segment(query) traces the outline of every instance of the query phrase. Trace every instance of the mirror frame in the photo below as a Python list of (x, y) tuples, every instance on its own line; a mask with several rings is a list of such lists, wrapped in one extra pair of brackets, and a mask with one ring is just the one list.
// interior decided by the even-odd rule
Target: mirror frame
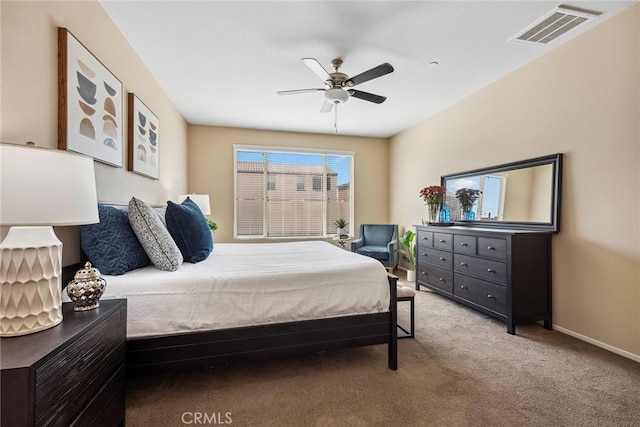
[(523, 230), (536, 230), (556, 233), (560, 231), (560, 212), (562, 169), (562, 153), (558, 153), (551, 155), (545, 156), (488, 167), (457, 173), (445, 175), (441, 177), (441, 186), (445, 186), (445, 180), (455, 179), (482, 174), (503, 172), (525, 168), (546, 165), (552, 165), (552, 170), (551, 218), (551, 222), (498, 221), (475, 220), (471, 221), (466, 220), (454, 221), (454, 225), (459, 226), (486, 227)]

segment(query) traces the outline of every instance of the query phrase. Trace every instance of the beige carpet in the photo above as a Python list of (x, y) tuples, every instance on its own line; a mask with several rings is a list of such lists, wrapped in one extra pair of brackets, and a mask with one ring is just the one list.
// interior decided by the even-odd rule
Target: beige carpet
[[(387, 370), (386, 346), (375, 346), (320, 354), (285, 360), (217, 367), (199, 371), (152, 377), (135, 378), (127, 381), (127, 426), (168, 426), (230, 424), (240, 426), (634, 426), (640, 425), (640, 364), (555, 331), (547, 331), (537, 324), (517, 325), (517, 336), (506, 334), (506, 325), (427, 291), (420, 291), (416, 298), (416, 339), (399, 340), (399, 371)], [(400, 309), (402, 315), (408, 315), (406, 302)]]

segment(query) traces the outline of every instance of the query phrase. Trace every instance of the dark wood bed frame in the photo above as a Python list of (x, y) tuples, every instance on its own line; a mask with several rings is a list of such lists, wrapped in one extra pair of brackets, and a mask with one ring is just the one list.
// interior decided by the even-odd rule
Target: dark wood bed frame
[[(290, 357), (326, 351), (381, 344), (388, 344), (388, 368), (395, 371), (398, 367), (397, 346), (397, 277), (389, 274), (390, 304), (388, 312), (254, 326), (207, 331), (128, 339), (127, 346), (126, 367), (128, 376), (148, 375), (188, 369), (193, 369), (241, 361), (254, 361)], [(63, 268), (63, 278), (62, 287), (66, 286), (83, 263)]]

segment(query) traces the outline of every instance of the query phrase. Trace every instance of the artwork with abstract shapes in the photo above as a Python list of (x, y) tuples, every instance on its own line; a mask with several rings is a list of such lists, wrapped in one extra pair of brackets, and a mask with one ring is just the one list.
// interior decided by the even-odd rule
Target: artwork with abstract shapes
[(159, 179), (159, 121), (157, 117), (134, 93), (128, 93), (128, 170), (154, 179)]
[(65, 28), (58, 28), (59, 56), (58, 72), (59, 88), (59, 125), (58, 148), (76, 152), (90, 156), (96, 160), (117, 167), (123, 167), (123, 90), (122, 83), (88, 50)]

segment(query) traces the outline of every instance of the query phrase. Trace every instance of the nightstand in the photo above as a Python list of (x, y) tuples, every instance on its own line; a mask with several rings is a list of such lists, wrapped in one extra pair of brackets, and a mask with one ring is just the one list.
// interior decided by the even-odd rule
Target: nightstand
[(75, 312), (71, 303), (63, 303), (63, 321), (57, 326), (41, 332), (23, 336), (0, 339), (1, 426), (55, 426), (78, 425), (106, 426), (123, 425), (125, 410), (126, 299), (101, 300), (99, 309), (82, 312)]

